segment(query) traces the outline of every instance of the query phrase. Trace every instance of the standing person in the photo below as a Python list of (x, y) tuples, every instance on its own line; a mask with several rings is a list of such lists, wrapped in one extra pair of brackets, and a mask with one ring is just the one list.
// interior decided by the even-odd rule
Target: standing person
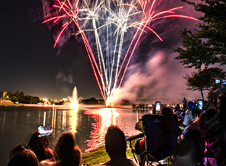
[(139, 166), (131, 160), (126, 157), (126, 140), (124, 132), (116, 126), (110, 126), (107, 131), (106, 135), (105, 136), (105, 148), (110, 158), (110, 161), (107, 162), (102, 165), (103, 166), (116, 166), (114, 165), (121, 166)]
[(155, 115), (156, 115), (156, 108), (154, 107), (152, 111), (152, 114)]
[(192, 114), (192, 110), (188, 109), (185, 113), (184, 122), (184, 126), (187, 127), (192, 123), (193, 118)]
[(186, 128), (188, 126), (192, 123), (193, 119), (193, 111), (195, 108), (195, 104), (191, 101), (189, 101), (187, 105), (186, 103), (186, 106), (183, 106), (186, 108), (185, 111), (184, 124)]
[(181, 112), (179, 104), (177, 104), (175, 108), (174, 115), (175, 113), (178, 117), (181, 113)]
[(184, 96), (183, 103), (183, 111), (186, 111), (187, 107), (187, 101)]

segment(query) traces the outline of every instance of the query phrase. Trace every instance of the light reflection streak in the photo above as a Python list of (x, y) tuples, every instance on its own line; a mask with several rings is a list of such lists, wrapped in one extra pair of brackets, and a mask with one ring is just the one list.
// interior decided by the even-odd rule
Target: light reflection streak
[(75, 110), (70, 110), (69, 113), (69, 127), (72, 133), (77, 133), (77, 131), (76, 128), (77, 130), (78, 120), (77, 116), (78, 110), (77, 109)]
[(18, 112), (15, 112), (14, 115), (14, 124), (16, 124), (18, 115)]
[(62, 117), (62, 122), (61, 129), (63, 132), (66, 128), (66, 121), (67, 123), (66, 115), (66, 111), (63, 110), (62, 113), (62, 115), (61, 119)]
[(121, 124), (122, 116), (119, 116), (119, 113), (113, 108), (104, 108), (102, 109), (92, 110), (88, 110), (84, 111), (84, 114), (91, 115), (91, 116), (94, 120), (94, 123), (92, 123), (92, 130), (90, 134), (90, 140), (86, 140), (88, 148), (89, 147), (86, 151), (89, 151), (97, 148), (104, 144), (104, 139), (107, 129), (110, 125), (115, 125), (119, 127), (120, 128), (122, 128), (122, 122)]
[(43, 126), (45, 126), (46, 116), (46, 112), (44, 112), (43, 122)]
[(3, 137), (5, 123), (6, 115), (6, 111), (4, 111), (3, 126), (2, 127), (2, 135)]
[(38, 116), (38, 124), (42, 123), (41, 122), (41, 111), (39, 111)]

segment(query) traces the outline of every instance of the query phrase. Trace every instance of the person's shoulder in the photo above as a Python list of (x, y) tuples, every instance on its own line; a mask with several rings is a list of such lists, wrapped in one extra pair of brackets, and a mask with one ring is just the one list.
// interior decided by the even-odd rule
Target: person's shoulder
[(128, 164), (129, 162), (128, 166), (130, 165), (131, 166), (140, 166), (138, 164), (131, 160), (132, 159), (127, 158)]
[(76, 158), (76, 161), (79, 161), (81, 157), (81, 153), (82, 154), (80, 149), (73, 149), (72, 151), (72, 155), (75, 160)]

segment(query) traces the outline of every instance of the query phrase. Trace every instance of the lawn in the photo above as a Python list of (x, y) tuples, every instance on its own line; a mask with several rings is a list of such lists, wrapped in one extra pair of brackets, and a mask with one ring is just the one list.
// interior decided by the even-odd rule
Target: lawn
[[(92, 165), (96, 165), (104, 163), (110, 160), (110, 159), (108, 155), (105, 150), (105, 146), (102, 146), (97, 149), (86, 153), (84, 153), (82, 154), (83, 160), (82, 158), (82, 163), (85, 164), (89, 164), (89, 166)], [(131, 154), (131, 149), (127, 149), (126, 155), (128, 156), (126, 157), (133, 157), (132, 152)]]

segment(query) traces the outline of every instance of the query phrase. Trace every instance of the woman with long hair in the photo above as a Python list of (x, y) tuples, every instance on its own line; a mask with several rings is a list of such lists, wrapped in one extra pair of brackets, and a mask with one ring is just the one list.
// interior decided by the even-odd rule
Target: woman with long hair
[(39, 161), (45, 160), (48, 159), (54, 159), (54, 155), (53, 151), (49, 148), (49, 141), (48, 136), (45, 136), (39, 137), (38, 134), (39, 136), (38, 132), (34, 132), (31, 137), (28, 143), (27, 147), (33, 151), (36, 155)]
[(168, 108), (163, 108), (161, 112), (161, 113), (163, 117), (163, 123), (162, 121), (163, 130), (167, 133), (168, 133), (169, 136), (172, 137), (174, 136), (175, 126), (175, 119), (173, 113), (173, 112), (170, 108), (166, 107)]
[(81, 160), (82, 156), (81, 155), (81, 151), (77, 145), (76, 146), (76, 141), (73, 133), (69, 132), (66, 132), (59, 136), (53, 148), (56, 156), (56, 161), (51, 161), (47, 160), (40, 162), (40, 165), (43, 166), (81, 166)]
[(56, 142), (55, 147), (54, 145), (54, 150), (56, 154), (58, 159), (60, 160), (60, 164), (58, 165), (64, 165), (69, 166), (73, 165), (74, 166), (80, 166), (81, 164), (81, 151), (79, 147), (76, 144), (75, 136), (70, 132), (65, 132), (60, 136)]

